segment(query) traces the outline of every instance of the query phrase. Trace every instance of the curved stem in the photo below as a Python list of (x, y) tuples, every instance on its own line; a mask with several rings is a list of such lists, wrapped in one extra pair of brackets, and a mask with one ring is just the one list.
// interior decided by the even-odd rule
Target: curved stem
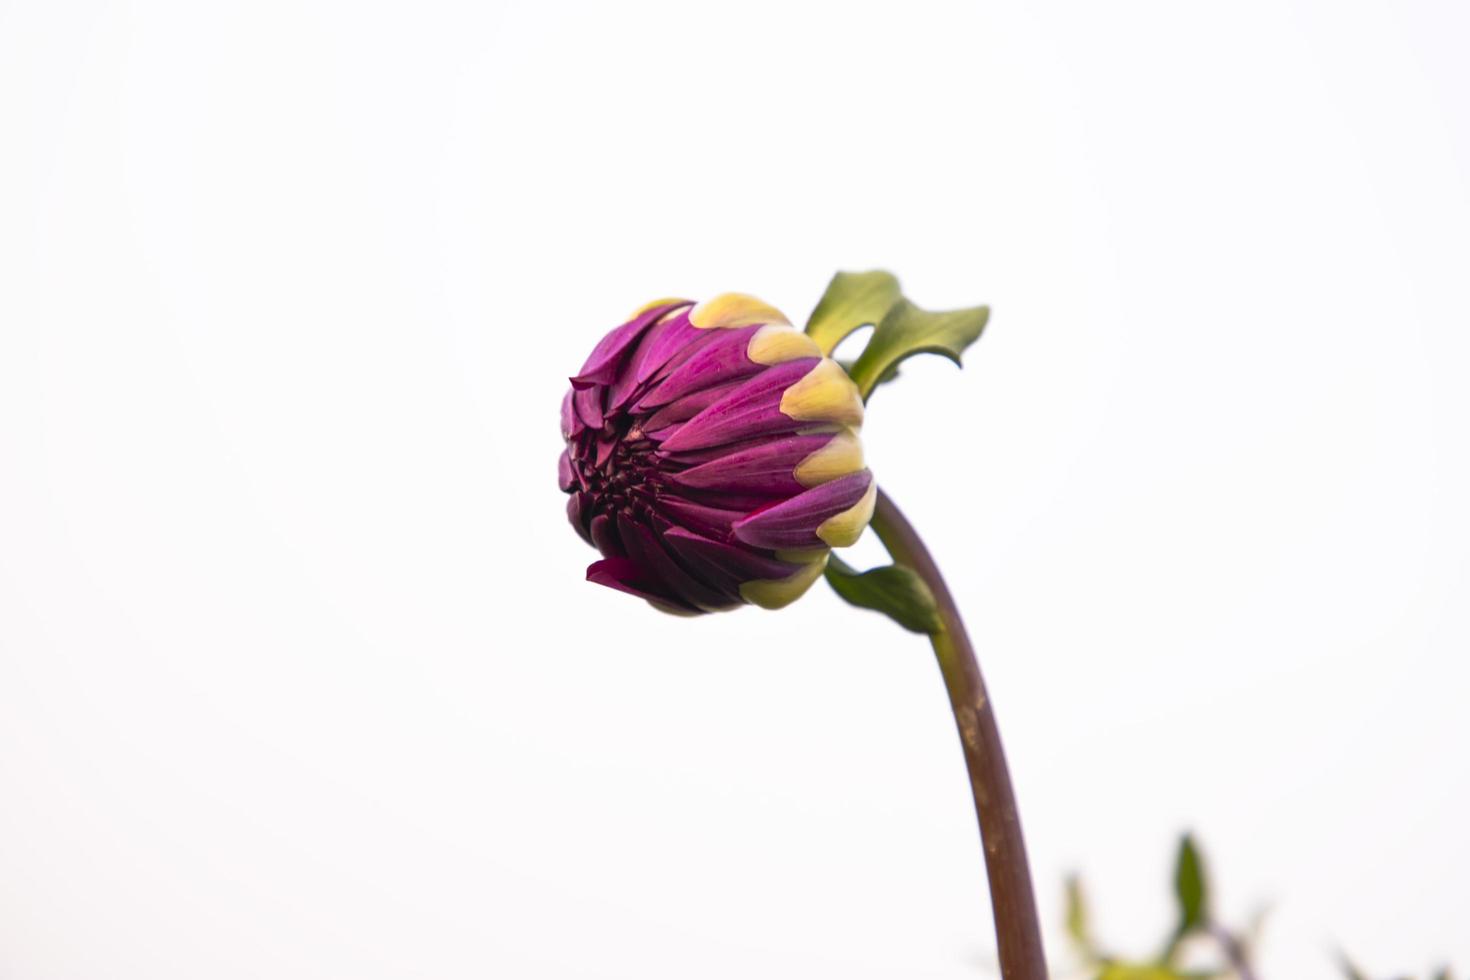
[(910, 568), (924, 580), (934, 595), (944, 627), (930, 636), (950, 700), (970, 778), (982, 838), (997, 936), (1003, 980), (1045, 980), (1047, 975), (1033, 889), (1017, 807), (996, 721), (974, 653), (956, 604), (925, 545), (901, 512), (880, 488), (871, 526), (896, 562)]

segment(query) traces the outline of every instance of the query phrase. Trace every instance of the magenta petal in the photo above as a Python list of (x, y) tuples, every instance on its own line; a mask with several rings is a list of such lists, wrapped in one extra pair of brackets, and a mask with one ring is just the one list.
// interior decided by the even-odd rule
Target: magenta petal
[[(657, 372), (664, 367), (674, 352), (685, 346), (687, 332), (695, 329), (688, 323), (687, 311), (668, 316), (651, 327), (643, 334), (636, 347), (628, 356), (625, 364), (610, 387), (608, 403), (610, 409), (622, 409), (633, 397), (642, 393)], [(673, 348), (669, 342), (671, 334), (678, 344)]]
[(641, 524), (622, 527), (624, 539), (629, 542), (629, 556), (646, 567), (655, 570), (662, 581), (684, 601), (705, 611), (715, 611), (737, 605), (742, 601), (737, 590), (722, 589), (718, 582), (706, 580), (675, 559), (652, 528)]
[(598, 343), (578, 374), (571, 379), (574, 387), (580, 389), (596, 384), (605, 385), (610, 384), (616, 376), (619, 363), (647, 328), (666, 313), (683, 305), (676, 302), (650, 308), (609, 333)]
[(783, 493), (789, 495), (799, 493), (805, 488), (794, 477), (795, 468), (810, 455), (830, 442), (833, 436), (830, 432), (810, 435), (794, 435), (768, 440), (757, 440), (675, 474), (671, 478), (672, 482), (682, 487), (713, 490), (738, 491), (768, 494)]
[(659, 584), (648, 577), (644, 569), (637, 562), (624, 558), (609, 558), (590, 564), (586, 571), (586, 580), (651, 601), (676, 607), (689, 612), (698, 612), (696, 608), (664, 592)]
[(570, 492), (578, 481), (571, 461), (569, 451), (564, 450), (558, 461), (558, 477), (560, 489), (564, 492)]
[(640, 388), (661, 378), (695, 353), (714, 337), (714, 332), (694, 327), (689, 321), (687, 309), (671, 317), (645, 355), (641, 357), (633, 380)]
[(664, 495), (663, 500), (668, 501), (679, 499), (740, 514), (741, 518), (768, 507), (788, 496), (780, 493), (765, 493), (733, 490), (725, 491), (685, 488), (672, 489)]
[(749, 359), (746, 353), (752, 335), (759, 327), (720, 331), (692, 356), (677, 367), (650, 389), (638, 402), (639, 409), (649, 409), (664, 405), (697, 391), (749, 376), (761, 370), (763, 366)]
[(663, 540), (670, 550), (690, 566), (716, 581), (727, 581), (737, 587), (741, 583), (752, 580), (785, 578), (798, 570), (800, 566), (776, 559), (739, 545), (727, 544), (698, 534), (685, 528), (673, 527), (664, 532)]
[(862, 499), (872, 481), (871, 471), (865, 470), (807, 490), (798, 495), (759, 511), (733, 524), (733, 533), (737, 539), (755, 547), (775, 549), (797, 549), (827, 547), (815, 533), (823, 521), (854, 506)]
[(617, 448), (619, 440), (611, 435), (599, 435), (596, 440), (595, 448), (594, 465), (599, 468), (604, 467)]
[(591, 519), (589, 529), (591, 542), (604, 557), (626, 557), (626, 551), (619, 536), (614, 519), (608, 514), (599, 514)]
[(727, 383), (695, 391), (658, 409), (642, 424), (646, 432), (670, 431), (673, 427), (690, 419), (731, 392), (742, 383), (742, 378)]
[(583, 539), (589, 543), (593, 543), (589, 528), (590, 499), (586, 493), (577, 492), (570, 495), (567, 502), (567, 513), (569, 521)]
[(727, 539), (731, 536), (733, 523), (747, 516), (748, 511), (727, 509), (699, 503), (673, 495), (667, 495), (660, 498), (657, 504), (659, 512), (674, 523), (685, 526), (717, 539)]
[(576, 415), (586, 427), (596, 430), (602, 428), (604, 422), (603, 403), (605, 389), (601, 385), (574, 391), (572, 399), (573, 407)]
[(781, 412), (779, 408), (784, 392), (818, 363), (817, 358), (802, 358), (772, 366), (740, 385), (722, 399), (704, 410), (668, 435), (660, 447), (667, 452), (678, 452), (729, 443), (761, 434), (771, 435), (793, 431), (803, 424)]
[(564, 397), (561, 407), (561, 432), (565, 440), (570, 440), (583, 431), (585, 427), (576, 414), (573, 405), (575, 390), (570, 388)]

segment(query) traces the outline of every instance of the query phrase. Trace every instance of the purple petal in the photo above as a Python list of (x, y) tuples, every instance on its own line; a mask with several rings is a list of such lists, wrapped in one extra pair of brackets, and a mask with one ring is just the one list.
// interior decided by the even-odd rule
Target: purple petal
[(640, 522), (620, 518), (618, 522), (620, 535), (627, 546), (629, 557), (685, 604), (706, 611), (713, 611), (728, 608), (739, 603), (739, 595), (721, 591), (717, 585), (700, 580), (677, 562), (663, 546), (651, 528)]
[(774, 434), (793, 431), (804, 424), (779, 411), (781, 399), (787, 388), (806, 375), (820, 360), (815, 358), (802, 358), (771, 366), (739, 386), (730, 393), (670, 433), (661, 445), (666, 452), (677, 452), (724, 444), (762, 434)]
[(677, 496), (667, 495), (659, 498), (657, 505), (660, 512), (673, 523), (684, 526), (716, 539), (727, 539), (731, 537), (733, 523), (747, 516), (750, 511), (726, 509), (700, 503)]
[(561, 431), (564, 439), (570, 440), (584, 430), (585, 426), (577, 416), (574, 409), (574, 401), (575, 389), (569, 389), (563, 399), (561, 409)]
[(750, 492), (764, 494), (797, 494), (806, 488), (794, 478), (795, 468), (812, 453), (826, 445), (834, 437), (830, 432), (811, 435), (795, 435), (772, 439), (755, 440), (672, 476), (672, 482), (683, 487), (701, 489)]
[(595, 442), (595, 448), (594, 467), (603, 469), (621, 441), (611, 434), (599, 434)]
[(578, 418), (589, 428), (596, 430), (602, 428), (604, 422), (603, 399), (606, 389), (600, 385), (574, 391), (572, 401), (573, 407)]
[(743, 382), (738, 379), (726, 384), (699, 390), (666, 405), (659, 409), (646, 419), (642, 424), (645, 432), (661, 432), (669, 430), (681, 423), (687, 421), (731, 392)]
[(675, 302), (650, 308), (610, 332), (598, 343), (578, 374), (571, 379), (574, 387), (581, 390), (592, 385), (609, 385), (616, 376), (619, 363), (648, 327), (669, 311), (677, 308), (682, 304)]
[(768, 507), (791, 495), (780, 493), (762, 493), (751, 491), (726, 491), (669, 487), (663, 496), (667, 500), (681, 499), (697, 504), (738, 513), (743, 517)]
[(737, 539), (755, 547), (774, 549), (798, 549), (827, 547), (815, 532), (823, 521), (856, 505), (863, 497), (872, 481), (871, 471), (863, 470), (804, 491), (798, 495), (759, 511), (733, 524), (733, 533)]
[(604, 557), (626, 557), (626, 551), (618, 535), (615, 523), (612, 517), (606, 514), (599, 514), (590, 520), (590, 541)]
[(593, 543), (587, 518), (591, 510), (591, 499), (586, 493), (577, 492), (568, 497), (567, 510), (568, 519), (580, 536), (590, 544)]
[(655, 324), (645, 332), (610, 388), (608, 405), (613, 409), (620, 409), (643, 391), (676, 352), (686, 347), (697, 329), (688, 323), (687, 308), (683, 312), (674, 314)]
[(578, 482), (572, 464), (569, 452), (564, 450), (558, 461), (558, 477), (560, 489), (564, 492), (570, 492)]
[(674, 527), (667, 530), (663, 536), (664, 544), (690, 567), (702, 572), (712, 580), (727, 583), (738, 590), (738, 584), (757, 579), (779, 579), (792, 575), (800, 566), (775, 559), (739, 545), (727, 544), (704, 536), (685, 528)]
[(649, 390), (637, 403), (637, 410), (648, 410), (667, 404), (699, 390), (744, 378), (762, 370), (763, 365), (750, 360), (746, 353), (752, 335), (759, 327), (717, 331), (714, 337)]
[(696, 328), (689, 321), (687, 308), (669, 319), (646, 354), (640, 358), (633, 382), (639, 386), (655, 381), (675, 368), (715, 336), (715, 331)]
[(698, 610), (664, 591), (661, 585), (649, 577), (641, 566), (628, 558), (607, 558), (589, 565), (586, 572), (586, 580), (654, 602), (673, 606), (688, 612), (697, 612)]

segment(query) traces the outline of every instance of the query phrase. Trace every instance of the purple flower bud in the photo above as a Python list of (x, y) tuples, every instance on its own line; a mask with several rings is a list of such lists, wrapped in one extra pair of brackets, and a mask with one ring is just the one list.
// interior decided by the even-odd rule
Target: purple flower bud
[(600, 341), (573, 382), (562, 404), (562, 431), (567, 447), (559, 462), (560, 487), (569, 494), (568, 515), (576, 530), (604, 556), (587, 569), (587, 579), (643, 598), (665, 611), (689, 614), (732, 608), (746, 602), (775, 609), (797, 599), (823, 572), (830, 548), (853, 544), (872, 515), (877, 486), (865, 466), (858, 433), (863, 417), (863, 399), (845, 372), (775, 309), (747, 295), (725, 294), (698, 305), (675, 299), (654, 301)]

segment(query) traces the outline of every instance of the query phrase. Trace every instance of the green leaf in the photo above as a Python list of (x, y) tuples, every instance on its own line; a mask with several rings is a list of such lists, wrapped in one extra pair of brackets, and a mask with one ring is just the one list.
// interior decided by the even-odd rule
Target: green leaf
[(1079, 876), (1071, 874), (1066, 881), (1066, 931), (1080, 952), (1090, 959), (1098, 959), (1099, 955), (1091, 934), (1090, 919), (1085, 896)]
[[(887, 383), (893, 380), (898, 376), (899, 372), (898, 366), (895, 363), (878, 381), (879, 384)], [(855, 362), (848, 360), (839, 360), (838, 363), (850, 377)]]
[(918, 633), (931, 634), (941, 631), (943, 625), (932, 593), (924, 581), (908, 567), (897, 565), (884, 566), (860, 573), (834, 555), (829, 558), (825, 574), (827, 581), (838, 595), (850, 604), (883, 613), (906, 629)]
[(1191, 835), (1185, 834), (1181, 839), (1175, 873), (1175, 892), (1180, 915), (1178, 930), (1180, 935), (1195, 928), (1206, 925), (1209, 917), (1207, 885), (1202, 861)]
[(926, 311), (901, 298), (889, 310), (876, 327), (866, 347), (854, 363), (850, 373), (865, 399), (896, 365), (910, 356), (921, 353), (938, 353), (960, 365), (962, 352), (978, 339), (988, 319), (989, 308), (984, 306), (945, 312)]
[(867, 325), (877, 325), (901, 297), (899, 282), (893, 274), (880, 270), (859, 273), (845, 272), (836, 273), (808, 320), (806, 331), (826, 355), (830, 355), (841, 341), (856, 330)]

